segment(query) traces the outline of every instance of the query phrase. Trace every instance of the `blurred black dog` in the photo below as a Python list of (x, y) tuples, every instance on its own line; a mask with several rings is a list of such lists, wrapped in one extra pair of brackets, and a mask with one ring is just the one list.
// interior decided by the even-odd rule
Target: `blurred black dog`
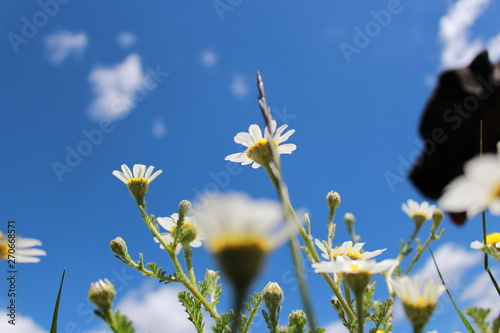
[[(482, 152), (497, 152), (497, 144), (500, 140), (500, 62), (492, 64), (489, 59), (487, 51), (482, 51), (472, 62), (468, 67), (446, 71), (441, 74), (436, 88), (427, 103), (420, 122), (419, 132), (425, 144), (423, 152), (410, 171), (409, 176), (414, 185), (422, 194), (430, 199), (438, 199), (442, 194), (445, 187), (455, 178), (463, 173), (464, 163), (480, 153), (480, 124), (482, 120)], [(454, 213), (449, 216), (457, 225), (462, 225), (466, 220), (465, 213)]]

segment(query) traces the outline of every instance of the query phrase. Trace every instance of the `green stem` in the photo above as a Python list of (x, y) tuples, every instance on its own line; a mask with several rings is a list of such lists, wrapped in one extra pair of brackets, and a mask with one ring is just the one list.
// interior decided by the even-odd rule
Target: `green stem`
[(400, 263), (408, 254), (408, 249), (415, 239), (422, 225), (422, 224), (416, 225), (418, 224), (415, 224), (415, 228), (407, 243), (404, 244), (399, 255), (398, 255), (397, 259)]
[(363, 296), (363, 292), (359, 292), (355, 294), (356, 301), (357, 317), (358, 330), (356, 331), (359, 333), (363, 333), (364, 331), (364, 319)]
[(193, 285), (197, 285), (196, 280), (194, 269), (192, 262), (192, 253), (190, 248), (189, 247), (186, 249), (183, 248), (183, 249), (186, 266), (189, 276), (190, 280)]
[[(164, 240), (158, 230), (153, 226), (149, 222), (149, 218), (145, 209), (143, 206), (139, 206), (139, 208), (141, 215), (145, 222), (148, 228), (152, 234), (160, 243), (163, 246), (170, 257), (177, 271), (179, 278), (179, 282), (183, 284), (204, 306), (210, 314), (214, 319), (219, 319), (220, 317), (216, 310), (213, 307), (201, 294), (197, 288), (196, 283), (192, 283), (187, 277), (176, 255), (175, 254), (175, 250), (172, 252), (168, 250), (169, 246)], [(136, 268), (147, 276), (154, 277), (153, 273), (143, 267), (136, 266)]]
[[(277, 180), (269, 166), (265, 166), (265, 169), (275, 188), (284, 206), (285, 216), (289, 218), (294, 221), (300, 235), (304, 241), (308, 250), (316, 263), (321, 261), (313, 242), (300, 222), (290, 202), (286, 189), (282, 188)], [(307, 295), (307, 290), (303, 291), (302, 286), (303, 282), (306, 289), (305, 283), (300, 279), (303, 275), (302, 264), (299, 251), (298, 252), (299, 246), (297, 239), (295, 237), (291, 237), (290, 243), (295, 266), (304, 303), (307, 316), (311, 316), (307, 311), (306, 303), (309, 303), (309, 299)], [(340, 290), (328, 273), (321, 273), (321, 276), (325, 279), (342, 306), (345, 312), (349, 315), (351, 319), (356, 318), (354, 313), (347, 303)], [(285, 222), (290, 219), (285, 218)]]

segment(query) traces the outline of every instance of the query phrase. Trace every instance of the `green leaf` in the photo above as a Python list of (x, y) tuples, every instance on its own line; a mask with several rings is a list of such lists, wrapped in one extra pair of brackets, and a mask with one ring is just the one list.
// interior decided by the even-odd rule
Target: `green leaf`
[(203, 333), (204, 324), (203, 321), (203, 316), (201, 312), (201, 303), (199, 300), (195, 299), (193, 295), (186, 291), (182, 291), (178, 293), (178, 299), (185, 309), (185, 311), (188, 315), (188, 319), (192, 322), (196, 329), (198, 333)]
[(474, 307), (470, 307), (465, 309), (465, 313), (474, 320), (475, 325), (481, 332), (486, 333), (490, 332), (489, 328), (490, 324), (486, 322), (486, 320), (491, 310)]
[(215, 319), (216, 323), (216, 326), (211, 327), (214, 333), (226, 333), (230, 332), (227, 328), (230, 322), (234, 320), (235, 318), (235, 314), (233, 310), (228, 311), (230, 312), (220, 315), (220, 317)]
[(62, 293), (62, 289), (64, 281), (65, 273), (66, 269), (63, 269), (62, 278), (61, 276), (61, 281), (58, 293), (54, 310), (53, 315), (52, 323), (50, 331), (50, 333), (57, 333), (57, 325), (58, 313), (61, 295)]
[(133, 327), (132, 323), (126, 316), (121, 314), (119, 310), (116, 310), (114, 314), (114, 326), (113, 328), (115, 332), (120, 333), (135, 333), (135, 329)]

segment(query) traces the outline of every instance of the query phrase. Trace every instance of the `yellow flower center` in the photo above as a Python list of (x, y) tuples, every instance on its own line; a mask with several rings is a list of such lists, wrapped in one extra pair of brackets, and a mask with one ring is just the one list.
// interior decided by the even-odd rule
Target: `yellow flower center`
[[(359, 251), (355, 253), (352, 252), (353, 248), (354, 247), (349, 247), (347, 253), (338, 252), (336, 253), (332, 253), (332, 257), (335, 258), (338, 256), (343, 255), (345, 255), (349, 257), (354, 260), (362, 259), (361, 254)], [(342, 247), (338, 247), (333, 250), (334, 251), (340, 251)]]
[(1, 243), (0, 246), (0, 260), (9, 258), (8, 257), (8, 252), (9, 248), (7, 244), (3, 243)]
[(414, 212), (411, 216), (414, 222), (418, 225), (419, 225), (423, 224), (426, 220), (430, 218), (428, 215), (422, 212)]
[(496, 185), (493, 192), (492, 191), (491, 197), (493, 200), (498, 199), (500, 199), (500, 180), (497, 180)]
[(496, 232), (494, 233), (492, 233), (486, 236), (486, 244), (489, 245), (493, 245), (493, 246), (500, 242), (500, 233)]
[[(247, 157), (258, 163), (262, 165), (264, 165), (270, 162), (271, 160), (271, 152), (268, 146), (268, 140), (264, 138), (262, 138), (251, 147), (248, 149), (247, 153)], [(280, 147), (277, 141), (273, 141), (276, 148)]]
[(224, 251), (228, 249), (247, 248), (257, 248), (264, 252), (268, 252), (271, 248), (270, 243), (260, 235), (231, 234), (227, 234), (217, 239), (213, 239), (207, 244), (213, 252), (218, 253)]
[(132, 178), (128, 180), (126, 184), (129, 185), (132, 183), (144, 183), (148, 184), (150, 181), (148, 179), (141, 177), (143, 178)]
[[(179, 240), (182, 241), (186, 241), (190, 243), (191, 242), (195, 240), (199, 233), (198, 228), (192, 223), (184, 221), (182, 224), (180, 229), (182, 233), (182, 239)], [(171, 229), (170, 231), (172, 235), (172, 237), (176, 237), (177, 227), (177, 225), (174, 225)]]
[(358, 271), (359, 269), (358, 265), (357, 265), (354, 264), (350, 266), (353, 271)]

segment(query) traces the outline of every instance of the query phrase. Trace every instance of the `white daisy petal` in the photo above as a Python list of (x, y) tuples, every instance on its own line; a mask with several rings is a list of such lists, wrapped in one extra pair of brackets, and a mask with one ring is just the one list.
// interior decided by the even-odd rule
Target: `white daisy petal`
[(16, 250), (14, 254), (16, 263), (35, 263), (40, 261), (40, 257), (39, 259), (38, 256), (44, 256), (47, 254), (44, 250), (37, 248), (32, 248), (35, 246), (39, 246), (43, 244), (40, 240), (32, 238), (25, 238), (16, 235), (14, 239), (14, 243), (12, 243), (12, 239), (0, 232), (0, 260), (7, 259), (11, 259), (8, 257), (9, 253), (9, 249), (11, 244), (15, 244)]
[(493, 215), (500, 215), (500, 155), (487, 154), (474, 158), (465, 164), (464, 169), (464, 174), (458, 177), (454, 180), (446, 187), (443, 195), (439, 200), (439, 204), (444, 210), (452, 212), (466, 212), (469, 218), (473, 217), (488, 208)]
[(262, 132), (259, 126), (255, 124), (251, 124), (249, 128), (249, 133), (251, 136), (254, 142), (257, 142), (263, 138), (262, 136)]

